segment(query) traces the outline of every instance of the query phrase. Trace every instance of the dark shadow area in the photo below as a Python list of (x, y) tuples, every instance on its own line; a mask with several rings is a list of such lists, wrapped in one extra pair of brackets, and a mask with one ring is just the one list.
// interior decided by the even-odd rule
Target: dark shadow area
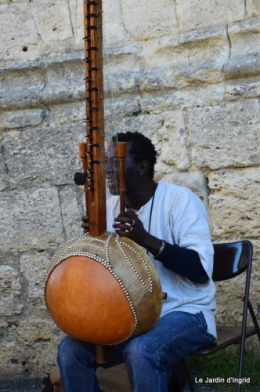
[(40, 392), (42, 389), (42, 378), (24, 378), (22, 379), (6, 379), (0, 380), (0, 392), (31, 392), (35, 391)]

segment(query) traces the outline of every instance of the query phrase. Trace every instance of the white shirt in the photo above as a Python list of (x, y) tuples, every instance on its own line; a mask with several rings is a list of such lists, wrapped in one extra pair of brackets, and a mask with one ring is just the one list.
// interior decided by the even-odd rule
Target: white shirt
[[(168, 183), (159, 183), (156, 190), (153, 203), (151, 198), (137, 213), (139, 218), (143, 223), (145, 229), (151, 234), (156, 237), (164, 240), (171, 244), (175, 244), (196, 251), (200, 258), (203, 267), (209, 278), (205, 284), (197, 284), (165, 268), (161, 262), (153, 258), (153, 254), (148, 253), (155, 266), (161, 281), (162, 291), (167, 293), (167, 299), (163, 301), (162, 316), (172, 311), (182, 311), (194, 314), (198, 313), (202, 310), (208, 327), (208, 332), (216, 338), (216, 328), (214, 314), (215, 306), (215, 286), (212, 280), (213, 262), (214, 249), (212, 244), (206, 211), (202, 201), (192, 192), (189, 189)], [(116, 230), (112, 227), (115, 218), (120, 212), (120, 200), (119, 196), (112, 196), (107, 202), (107, 230), (113, 232)], [(150, 214), (151, 218), (150, 228), (149, 229)]]

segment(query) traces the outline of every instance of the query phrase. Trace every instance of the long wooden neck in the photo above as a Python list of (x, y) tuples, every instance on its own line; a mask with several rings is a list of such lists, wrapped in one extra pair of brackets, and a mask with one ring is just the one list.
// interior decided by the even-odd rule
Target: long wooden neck
[(85, 55), (84, 62), (86, 93), (86, 142), (79, 145), (79, 153), (82, 160), (83, 169), (87, 176), (84, 187), (86, 198), (86, 207), (89, 220), (89, 231), (91, 236), (99, 236), (106, 231), (106, 197), (105, 174), (104, 125), (104, 105), (103, 82), (103, 62), (102, 39), (102, 0), (94, 1), (84, 1), (84, 51)]

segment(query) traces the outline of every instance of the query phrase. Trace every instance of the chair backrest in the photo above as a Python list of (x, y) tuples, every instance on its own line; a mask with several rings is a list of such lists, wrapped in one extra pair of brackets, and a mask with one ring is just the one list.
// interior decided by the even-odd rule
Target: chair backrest
[(251, 263), (253, 250), (253, 247), (250, 241), (245, 240), (236, 242), (217, 244), (213, 244), (215, 253), (214, 256), (213, 281), (220, 281), (230, 279), (246, 270), (248, 266), (248, 263)]

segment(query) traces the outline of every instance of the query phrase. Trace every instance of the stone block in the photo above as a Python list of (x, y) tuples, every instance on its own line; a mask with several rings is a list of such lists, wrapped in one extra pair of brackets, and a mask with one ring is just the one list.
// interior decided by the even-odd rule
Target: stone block
[(260, 171), (256, 168), (246, 168), (234, 170), (236, 169), (221, 170), (210, 173), (208, 177), (209, 181), (208, 185), (211, 192), (209, 199), (209, 209), (212, 222), (212, 234), (215, 239), (220, 239), (227, 240), (227, 238), (252, 238), (259, 239), (260, 233), (259, 223), (260, 219), (259, 213), (260, 209)]
[(31, 345), (36, 347), (38, 342), (45, 342), (47, 343), (51, 341), (57, 343), (60, 341), (57, 339), (61, 337), (61, 333), (58, 333), (59, 329), (51, 318), (51, 317), (46, 318), (45, 320), (35, 316), (28, 318), (24, 318), (20, 321), (18, 326), (16, 330), (16, 334), (18, 342), (26, 346)]
[(127, 31), (137, 40), (144, 40), (159, 36), (168, 35), (176, 32), (178, 28), (176, 19), (174, 3), (170, 0), (161, 0), (159, 8), (158, 6), (158, 2), (154, 0), (149, 1), (145, 0), (122, 0), (122, 12), (124, 24)]
[(220, 83), (224, 80), (224, 75), (222, 69), (222, 65), (218, 62), (212, 62), (210, 63), (205, 63), (193, 66), (181, 66), (180, 68), (176, 67), (172, 68), (172, 67), (161, 69), (148, 68), (141, 76), (138, 82), (141, 91), (160, 91), (172, 89), (179, 89), (187, 87), (204, 86), (204, 85)]
[[(1, 371), (1, 379), (7, 378), (11, 378), (16, 377), (19, 375), (24, 374), (24, 369), (21, 363), (24, 359), (24, 357), (21, 352), (22, 351), (20, 347), (19, 348), (15, 339), (12, 342), (5, 338), (0, 338), (0, 349)], [(19, 358), (19, 360), (16, 359)]]
[(158, 92), (160, 93), (143, 93), (139, 101), (140, 103), (140, 107), (142, 112), (147, 113), (147, 112), (156, 113), (163, 111), (169, 111), (174, 109), (181, 108), (194, 107), (194, 104), (198, 106), (203, 106), (211, 104), (211, 105), (215, 105), (224, 100), (225, 96), (225, 90), (223, 84), (215, 85), (196, 86), (194, 89), (191, 85), (186, 88), (179, 89), (172, 91), (168, 91), (165, 93)]
[[(64, 104), (60, 104), (52, 105), (48, 113), (48, 122), (50, 126), (54, 126), (55, 124), (72, 123), (79, 122), (84, 120), (86, 116), (86, 107), (85, 102), (81, 101), (79, 102), (72, 102)], [(82, 138), (83, 140), (83, 136), (82, 134)]]
[(238, 56), (234, 58), (227, 61), (223, 68), (226, 80), (245, 78), (256, 76), (258, 76), (260, 71), (260, 55), (256, 54), (249, 54), (251, 55), (242, 56)]
[(18, 128), (23, 128), (29, 126), (35, 126), (40, 125), (43, 119), (43, 110), (41, 109), (36, 108), (34, 109), (6, 111), (0, 111), (0, 130), (4, 130)]
[(236, 167), (242, 167), (259, 165), (260, 161), (259, 146), (260, 131), (259, 108), (259, 102), (256, 100), (251, 100), (227, 104), (188, 109), (188, 124), (190, 137), (189, 141), (192, 149), (192, 158), (196, 166), (202, 168), (209, 168), (213, 170), (231, 166)]
[(216, 26), (224, 26), (235, 22), (244, 20), (245, 16), (245, 4), (244, 0), (229, 0), (228, 2), (225, 0), (213, 0), (209, 1), (199, 0), (176, 0), (176, 7), (177, 19), (182, 30), (196, 30), (215, 27)]
[(145, 114), (140, 114), (135, 116), (119, 117), (116, 120), (116, 128), (117, 132), (124, 132), (128, 131), (133, 132), (139, 132), (144, 134), (152, 140), (155, 144), (155, 147), (158, 143), (158, 134), (157, 136), (158, 130), (163, 126), (163, 120), (161, 116), (152, 114), (149, 115)]
[(56, 188), (43, 188), (37, 189), (33, 188), (20, 191), (6, 192), (1, 192), (0, 209), (1, 213), (0, 230), (0, 244), (2, 252), (21, 251), (26, 251), (29, 249), (41, 250), (56, 246), (65, 240), (62, 224), (62, 220), (58, 192)]
[(189, 161), (187, 153), (186, 137), (184, 121), (183, 115), (181, 111), (175, 111), (171, 112), (167, 112), (159, 114), (149, 114), (151, 115), (140, 114), (133, 116), (121, 117), (121, 120), (118, 115), (116, 118), (116, 130), (119, 132), (124, 132), (128, 131), (133, 132), (137, 131), (142, 133), (151, 139), (155, 146), (158, 153), (158, 158), (165, 163), (169, 165), (175, 165), (180, 170), (185, 170), (189, 168)]
[(144, 61), (142, 53), (138, 47), (136, 48), (128, 45), (121, 50), (121, 48), (116, 50), (110, 51), (106, 50), (104, 58), (105, 63), (104, 72), (104, 89), (106, 97), (116, 96), (125, 92), (130, 93), (136, 93), (139, 88), (138, 83), (138, 79), (144, 68)]
[(66, 239), (69, 240), (78, 236), (82, 234), (83, 229), (81, 227), (81, 219), (82, 215), (85, 215), (85, 209), (82, 202), (84, 194), (83, 190), (75, 185), (72, 187), (67, 187), (63, 188), (60, 192), (60, 198), (61, 204), (62, 218), (64, 229), (66, 235)]
[(84, 69), (83, 65), (82, 60), (65, 57), (51, 62), (46, 64), (46, 86), (42, 92), (41, 97), (43, 102), (49, 105), (53, 103), (75, 100), (84, 97), (85, 90), (84, 75)]
[(21, 256), (20, 263), (20, 270), (22, 274), (26, 280), (27, 284), (27, 294), (26, 305), (32, 315), (33, 314), (39, 316), (46, 317), (47, 308), (46, 308), (44, 296), (45, 284), (47, 277), (47, 272), (49, 264), (51, 260), (51, 255), (47, 252), (33, 252), (29, 253), (26, 253)]
[(49, 318), (44, 320), (33, 316), (31, 317), (21, 318), (12, 325), (9, 324), (6, 336), (0, 340), (1, 378), (18, 377), (24, 378), (26, 374), (31, 373), (36, 377), (43, 378), (43, 370), (47, 372), (51, 370), (52, 367), (56, 366), (57, 347), (60, 340), (64, 335)]
[[(64, 334), (53, 322), (50, 317), (44, 319), (33, 316), (20, 320), (20, 321), (16, 331), (16, 336), (17, 346), (24, 350), (23, 355), (26, 364), (26, 368), (30, 369), (35, 376), (41, 377), (45, 372), (49, 372), (52, 367), (57, 366), (56, 364), (57, 348), (60, 341), (64, 336)], [(20, 353), (19, 357), (21, 357)]]
[(37, 67), (31, 67), (30, 69), (26, 68), (15, 70), (1, 70), (0, 75), (1, 90), (0, 101), (1, 109), (8, 109), (25, 107), (32, 106), (39, 106), (40, 102), (40, 93), (44, 86), (44, 82), (43, 73), (41, 69)]
[(0, 62), (6, 62), (16, 60), (20, 60), (25, 61), (37, 58), (41, 55), (41, 43), (31, 12), (31, 4), (24, 2), (16, 2), (14, 3), (10, 2), (7, 4), (0, 4), (0, 34), (1, 38), (0, 47)]
[(260, 17), (260, 0), (247, 0), (246, 9), (247, 13), (249, 18), (256, 17)]
[(84, 37), (83, 20), (83, 0), (68, 0), (70, 12), (72, 25), (73, 27), (73, 31), (75, 43), (75, 48), (82, 50), (84, 45), (83, 46), (83, 42), (82, 38)]
[(72, 184), (75, 171), (81, 166), (78, 154), (78, 143), (85, 140), (85, 125), (81, 121), (80, 123), (70, 124), (56, 125), (52, 127), (47, 127), (28, 129), (22, 132), (14, 131), (8, 132), (5, 136), (4, 144), (6, 152), (6, 162), (9, 172), (9, 180), (12, 188), (19, 186), (28, 187), (40, 185), (44, 183), (61, 184)]
[(226, 84), (226, 98), (229, 100), (233, 100), (241, 98), (239, 97), (246, 98), (255, 98), (260, 97), (260, 83), (259, 79), (250, 79), (248, 80), (231, 81)]
[(184, 67), (198, 67), (200, 63), (204, 67), (210, 66), (214, 61), (220, 65), (225, 63), (228, 59), (230, 51), (229, 43), (226, 29), (218, 28), (209, 31), (195, 32), (171, 35), (147, 41), (143, 44), (146, 69), (154, 68), (161, 69), (163, 64), (163, 68), (171, 68), (175, 71)]
[(135, 116), (140, 114), (140, 107), (138, 101), (138, 97), (130, 95), (127, 96), (123, 97), (122, 96), (109, 98), (105, 99), (104, 103), (105, 111), (105, 136), (106, 144), (109, 144), (111, 140), (111, 136), (120, 131), (119, 129), (122, 117), (128, 117)]
[(45, 63), (46, 79), (46, 86), (51, 85), (49, 86), (65, 85), (63, 84), (70, 85), (75, 85), (82, 82), (84, 77), (84, 67), (79, 53), (72, 54), (72, 55), (57, 57), (54, 59), (49, 59), (49, 61)]
[(253, 19), (247, 21), (243, 23), (234, 24), (228, 27), (228, 31), (230, 39), (231, 47), (231, 58), (238, 56), (243, 56), (247, 55), (254, 54), (258, 55), (260, 50), (260, 19)]
[(123, 23), (121, 9), (119, 0), (104, 0), (103, 3), (103, 27), (104, 47), (114, 46), (113, 45), (117, 46), (120, 44), (127, 44), (131, 39), (131, 35), (127, 31)]
[(0, 265), (0, 317), (3, 316), (7, 317), (21, 314), (23, 307), (21, 303), (21, 286), (19, 276), (19, 272), (13, 268), (7, 265)]
[(162, 127), (158, 131), (158, 139), (160, 147), (159, 148), (159, 158), (165, 163), (169, 165), (173, 165), (180, 171), (187, 170), (190, 166), (187, 147), (187, 138), (184, 120), (184, 117), (182, 111), (175, 111), (173, 112), (164, 112), (161, 116), (163, 123)]
[(160, 177), (156, 179), (161, 180), (160, 181), (172, 183), (181, 186), (188, 188), (194, 192), (203, 202), (207, 209), (208, 203), (208, 194), (207, 181), (203, 173), (199, 172), (189, 172), (185, 173), (175, 172), (170, 171), (172, 173), (164, 174), (159, 173)]
[(43, 2), (39, 0), (33, 0), (31, 4), (31, 10), (33, 19), (39, 36), (45, 45), (51, 41), (62, 41), (68, 38), (73, 36), (70, 14), (69, 8), (67, 0), (58, 0), (54, 2), (53, 0), (46, 0)]

